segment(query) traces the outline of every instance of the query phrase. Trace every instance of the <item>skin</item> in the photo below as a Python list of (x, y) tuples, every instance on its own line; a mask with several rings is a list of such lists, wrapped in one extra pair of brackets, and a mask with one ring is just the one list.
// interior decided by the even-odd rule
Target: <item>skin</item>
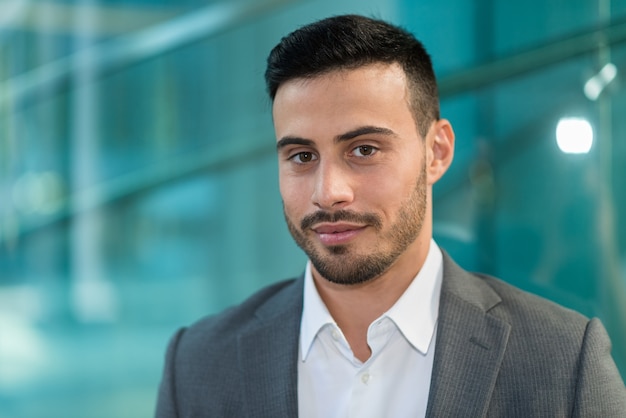
[[(356, 357), (364, 362), (371, 354), (367, 341), (367, 329), (372, 322), (392, 307), (420, 270), (428, 253), (432, 231), (432, 187), (446, 171), (452, 160), (454, 148), (454, 133), (448, 120), (432, 121), (425, 139), (421, 136), (410, 108), (406, 77), (400, 65), (379, 63), (348, 70), (337, 70), (316, 77), (291, 79), (279, 86), (273, 105), (273, 114), (277, 143), (280, 188), (287, 224), (295, 240), (311, 258), (313, 278), (321, 297), (346, 337)], [(368, 267), (377, 262), (381, 264), (373, 269)]]

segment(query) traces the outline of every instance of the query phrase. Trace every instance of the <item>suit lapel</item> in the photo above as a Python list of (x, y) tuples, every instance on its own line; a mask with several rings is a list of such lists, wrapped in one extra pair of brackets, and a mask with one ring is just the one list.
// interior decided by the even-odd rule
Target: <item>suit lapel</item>
[(468, 416), (485, 416), (504, 354), (510, 329), (509, 324), (489, 314), (489, 310), (500, 303), (500, 297), (488, 286), (475, 276), (471, 275), (460, 268), (444, 252), (444, 276), (442, 287), (435, 354), (427, 412), (427, 417)]
[(275, 417), (282, 416), (297, 417), (297, 362), (303, 291), (302, 286), (303, 281), (301, 278), (284, 289), (263, 305), (256, 313), (257, 321), (239, 336), (238, 353), (242, 376), (243, 376), (241, 401), (245, 412), (243, 416), (258, 417)]
[[(489, 314), (489, 310), (500, 303), (500, 298), (492, 289), (478, 278), (462, 270), (444, 253), (444, 277), (442, 286), (435, 355), (426, 417), (467, 416), (485, 416), (504, 354), (510, 329), (509, 324)], [(300, 325), (302, 310), (303, 282), (302, 278), (286, 287), (260, 307), (256, 314), (257, 321), (239, 336), (238, 353), (242, 379), (241, 385), (244, 416), (265, 417), (287, 416), (297, 417), (298, 402), (297, 395), (297, 368)]]

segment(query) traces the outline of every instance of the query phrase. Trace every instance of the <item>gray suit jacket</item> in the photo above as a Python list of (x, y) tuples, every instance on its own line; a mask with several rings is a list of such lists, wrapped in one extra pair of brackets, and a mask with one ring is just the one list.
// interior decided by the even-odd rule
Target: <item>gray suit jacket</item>
[[(519, 290), (497, 279), (471, 274), (463, 270), (444, 254), (444, 270), (434, 365), (427, 413), (427, 417), (626, 417), (626, 390), (610, 354), (610, 341), (601, 323)], [(156, 414), (157, 418), (182, 417), (297, 417), (297, 362), (303, 288), (303, 278), (276, 284), (262, 290), (240, 305), (213, 317), (206, 318), (174, 335), (167, 351), (165, 368), (159, 392)]]

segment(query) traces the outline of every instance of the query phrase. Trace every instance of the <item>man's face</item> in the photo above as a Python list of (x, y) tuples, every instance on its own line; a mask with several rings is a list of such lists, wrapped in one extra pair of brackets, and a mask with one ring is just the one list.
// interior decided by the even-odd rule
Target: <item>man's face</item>
[(316, 271), (327, 280), (341, 284), (358, 284), (377, 278), (395, 264), (408, 264), (427, 248), (430, 237), (430, 186), (426, 170), (426, 149), (410, 109), (405, 74), (399, 65), (376, 64), (350, 70), (336, 71), (309, 79), (293, 79), (281, 85), (274, 100), (273, 113), (277, 140), (280, 186), (287, 225), (296, 242), (308, 255)]

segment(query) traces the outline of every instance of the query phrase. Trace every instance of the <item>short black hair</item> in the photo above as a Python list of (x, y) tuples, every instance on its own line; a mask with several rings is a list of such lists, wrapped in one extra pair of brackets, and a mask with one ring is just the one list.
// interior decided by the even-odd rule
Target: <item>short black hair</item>
[(437, 85), (430, 57), (423, 45), (410, 32), (384, 21), (357, 15), (342, 15), (327, 18), (304, 26), (286, 36), (273, 48), (268, 57), (265, 78), (269, 95), (272, 102), (280, 85), (287, 81), (297, 78), (312, 78), (335, 70), (354, 69), (370, 64), (381, 63), (389, 64), (398, 63), (405, 72), (410, 95), (410, 105), (420, 134), (425, 137), (432, 122), (439, 119), (439, 103)]

